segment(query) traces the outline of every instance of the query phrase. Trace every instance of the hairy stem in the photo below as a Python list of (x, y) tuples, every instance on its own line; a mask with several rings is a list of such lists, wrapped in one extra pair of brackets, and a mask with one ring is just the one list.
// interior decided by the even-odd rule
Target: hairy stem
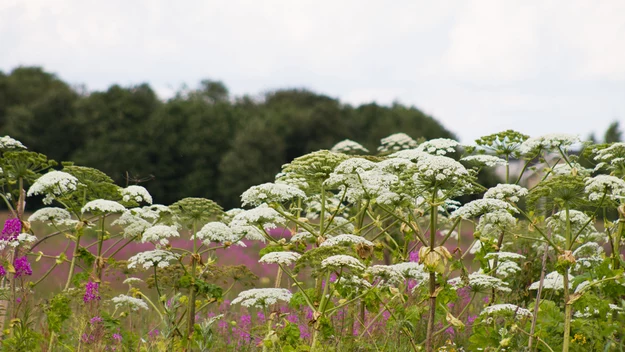
[[(433, 343), (436, 308), (436, 297), (435, 293), (436, 289), (436, 272), (430, 272), (429, 279), (429, 292), (430, 296), (429, 301), (429, 313), (427, 329), (426, 350), (428, 352), (433, 352)], [(436, 192), (435, 188), (432, 198), (432, 203), (430, 211), (430, 253), (433, 253), (435, 248), (438, 207), (435, 202), (434, 199)]]

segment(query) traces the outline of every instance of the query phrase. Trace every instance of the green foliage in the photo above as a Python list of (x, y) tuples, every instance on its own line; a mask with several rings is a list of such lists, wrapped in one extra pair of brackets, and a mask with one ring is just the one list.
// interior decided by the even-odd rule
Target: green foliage
[(49, 330), (59, 334), (62, 328), (64, 323), (70, 318), (72, 314), (72, 310), (70, 308), (70, 303), (71, 301), (69, 297), (63, 293), (59, 293), (54, 296), (50, 301), (49, 305), (45, 309)]

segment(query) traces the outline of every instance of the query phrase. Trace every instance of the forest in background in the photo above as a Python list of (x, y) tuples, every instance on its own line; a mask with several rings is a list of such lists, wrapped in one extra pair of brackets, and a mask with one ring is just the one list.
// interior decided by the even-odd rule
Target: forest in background
[[(455, 138), (453, 134), (432, 117), (413, 107), (396, 103), (391, 106), (382, 106), (374, 103), (352, 106), (330, 97), (303, 89), (285, 89), (268, 92), (258, 96), (232, 96), (221, 81), (202, 80), (196, 89), (182, 89), (172, 98), (163, 102), (147, 83), (124, 88), (116, 84), (103, 91), (91, 91), (71, 85), (39, 67), (19, 67), (8, 73), (0, 72), (0, 131), (21, 141), (32, 151), (40, 152), (59, 162), (72, 160), (75, 164), (98, 168), (108, 174), (121, 186), (140, 183), (149, 189), (157, 203), (169, 204), (181, 198), (191, 196), (213, 199), (227, 208), (239, 206), (239, 195), (253, 185), (273, 180), (282, 165), (301, 155), (320, 149), (328, 149), (341, 140), (352, 139), (374, 152), (381, 138), (401, 131), (416, 139)], [(615, 121), (602, 137), (606, 143), (622, 140), (622, 133)]]
[(40, 152), (59, 162), (72, 160), (75, 164), (98, 168), (108, 174), (120, 185), (140, 183), (149, 189), (157, 203), (168, 204), (183, 197), (194, 196), (212, 199), (227, 207), (240, 206), (239, 195), (252, 185), (273, 180), (280, 167), (294, 158), (315, 150), (328, 149), (343, 139), (353, 139), (373, 151), (378, 147), (380, 138), (402, 131), (414, 138), (456, 137), (434, 119), (416, 108), (397, 104), (382, 106), (374, 103), (352, 106), (330, 97), (301, 89), (276, 90), (259, 96), (232, 96), (222, 81), (202, 80), (197, 88), (181, 90), (172, 98), (162, 102), (148, 83), (125, 87), (114, 85), (103, 91), (88, 91), (71, 85), (39, 67), (19, 67), (8, 73), (0, 73), (0, 131), (21, 141), (32, 151)]

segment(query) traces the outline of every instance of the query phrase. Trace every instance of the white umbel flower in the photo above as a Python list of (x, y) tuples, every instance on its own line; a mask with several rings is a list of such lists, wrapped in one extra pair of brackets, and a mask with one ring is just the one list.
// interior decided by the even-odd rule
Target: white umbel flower
[(424, 265), (414, 262), (402, 262), (404, 263), (399, 263), (391, 265), (394, 269), (401, 273), (406, 279), (413, 279), (421, 281), (427, 280), (429, 276), (429, 273), (425, 271)]
[[(481, 273), (472, 273), (468, 275), (469, 283), (469, 287), (474, 291), (478, 291), (494, 289), (501, 292), (511, 292), (511, 289), (509, 288), (507, 283), (498, 278)], [(464, 286), (462, 281), (460, 277), (449, 280), (448, 279), (448, 283), (456, 288)]]
[(291, 237), (290, 242), (292, 243), (300, 241), (304, 241), (312, 239), (316, 238), (315, 237), (314, 235), (308, 232), (298, 232)]
[(135, 298), (127, 295), (122, 294), (111, 299), (111, 300), (115, 305), (116, 309), (121, 307), (128, 306), (131, 310), (136, 311), (140, 309), (149, 310), (147, 303), (140, 299)]
[(28, 219), (29, 222), (45, 222), (49, 224), (64, 225), (70, 226), (76, 224), (78, 220), (71, 220), (71, 214), (66, 210), (61, 208), (53, 207), (45, 207), (47, 208), (42, 208), (34, 212)]
[(489, 315), (508, 314), (512, 313), (517, 317), (533, 317), (532, 313), (528, 310), (512, 304), (498, 304), (486, 307), (485, 307), (479, 315)]
[(405, 133), (397, 133), (381, 139), (381, 144), (378, 148), (378, 152), (390, 152), (405, 149), (415, 148), (418, 143)]
[(463, 176), (469, 173), (463, 165), (451, 158), (444, 156), (428, 156), (430, 157), (420, 159), (417, 161), (416, 166), (420, 173), (415, 175), (417, 180), (426, 181), (430, 183), (436, 183), (444, 181), (455, 182), (459, 179), (459, 176)]
[(212, 242), (219, 243), (235, 243), (240, 240), (240, 236), (236, 235), (230, 227), (225, 224), (221, 222), (210, 222), (203, 226), (201, 230), (196, 234), (197, 238), (201, 240), (207, 245)]
[(474, 155), (461, 158), (460, 160), (472, 164), (480, 166), (494, 167), (499, 166), (505, 166), (508, 164), (505, 159), (500, 158), (496, 156), (490, 155), (478, 154), (480, 155)]
[(614, 143), (608, 147), (601, 150), (594, 150), (595, 155), (594, 159), (599, 162), (595, 167), (595, 171), (600, 169), (615, 170), (621, 170), (622, 167), (625, 166), (625, 142), (617, 142), (619, 143)]
[(127, 284), (131, 286), (135, 284), (138, 284), (143, 282), (143, 280), (139, 278), (133, 277), (129, 277), (123, 281), (123, 284)]
[(109, 200), (101, 199), (97, 199), (87, 203), (81, 210), (82, 213), (90, 212), (95, 213), (123, 213), (126, 209), (124, 206), (117, 202)]
[(264, 183), (264, 184), (253, 186), (243, 193), (241, 196), (243, 206), (251, 205), (254, 206), (258, 206), (264, 203), (284, 203), (298, 198), (302, 199), (306, 198), (306, 194), (301, 190), (288, 184), (272, 183)]
[(529, 138), (520, 145), (519, 152), (523, 155), (527, 155), (534, 152), (542, 150), (551, 151), (560, 148), (564, 150), (568, 149), (572, 145), (580, 142), (580, 136), (568, 134), (549, 134), (542, 136)]
[(330, 238), (321, 243), (319, 247), (334, 246), (344, 243), (363, 244), (363, 245), (372, 246), (375, 244), (368, 240), (363, 237), (350, 234), (342, 234), (337, 236)]
[(437, 138), (425, 142), (419, 145), (416, 150), (428, 153), (434, 155), (444, 155), (455, 152), (455, 148), (460, 144), (457, 141), (445, 138)]
[(594, 201), (600, 201), (604, 197), (609, 200), (614, 200), (623, 199), (625, 196), (625, 181), (615, 176), (603, 175), (597, 175), (597, 176), (587, 179), (585, 183), (586, 183), (585, 191), (588, 195), (589, 200)]
[(271, 264), (290, 265), (299, 259), (301, 255), (295, 252), (282, 251), (278, 252), (271, 252), (264, 255), (259, 261), (260, 263)]
[(509, 252), (491, 252), (493, 253), (488, 253), (485, 257), (485, 259), (493, 259), (498, 258), (498, 260), (503, 261), (517, 260), (521, 260), (526, 258), (525, 256), (517, 253)]
[[(548, 274), (544, 277), (543, 284), (543, 289), (560, 290), (564, 290), (564, 279), (563, 275), (559, 274), (559, 273), (555, 271)], [(530, 285), (529, 290), (537, 290), (540, 284), (540, 280)], [(570, 274), (569, 277), (569, 287), (573, 279), (573, 278)]]
[(351, 154), (360, 153), (368, 153), (369, 151), (360, 144), (352, 140), (346, 139), (334, 145), (331, 149), (332, 152), (339, 153)]
[(414, 163), (420, 160), (428, 157), (432, 155), (417, 149), (405, 149), (407, 150), (402, 150), (389, 155), (389, 158), (391, 158), (410, 161)]
[(402, 274), (397, 267), (390, 265), (374, 265), (366, 269), (366, 273), (379, 280), (378, 286), (397, 286), (405, 281), (405, 278)]
[(170, 265), (170, 261), (175, 260), (180, 256), (169, 251), (158, 249), (149, 251), (141, 252), (133, 256), (128, 259), (128, 268), (135, 268), (139, 265), (143, 266), (143, 269), (147, 270), (155, 266), (162, 268), (164, 268)]
[(152, 226), (152, 223), (140, 217), (134, 210), (138, 208), (125, 211), (120, 217), (113, 221), (111, 225), (115, 226), (119, 226), (123, 227), (124, 231), (123, 230), (125, 238), (139, 236), (146, 230)]
[(512, 184), (499, 184), (496, 186), (491, 188), (486, 191), (483, 198), (488, 199), (496, 199), (505, 201), (509, 201), (515, 203), (519, 201), (521, 197), (527, 196), (528, 192), (526, 188), (516, 185)]
[(321, 262), (321, 268), (326, 269), (331, 268), (335, 269), (345, 267), (355, 270), (364, 270), (365, 266), (356, 258), (352, 256), (346, 255), (336, 255), (328, 257)]
[(277, 224), (284, 224), (288, 221), (275, 210), (264, 203), (252, 209), (243, 211), (235, 215), (230, 225), (245, 226), (253, 226), (255, 225), (267, 228), (275, 228)]
[(65, 194), (76, 190), (78, 183), (78, 179), (72, 175), (68, 173), (60, 171), (51, 171), (41, 176), (32, 184), (27, 193), (28, 196), (39, 195), (45, 195), (44, 204), (51, 204), (52, 200), (54, 196), (61, 196)]
[(0, 149), (27, 149), (21, 142), (15, 139), (14, 139), (7, 135), (7, 136), (0, 137)]
[(128, 202), (132, 200), (138, 203), (144, 202), (148, 204), (152, 204), (152, 197), (149, 193), (144, 187), (136, 185), (132, 185), (125, 188), (120, 189), (123, 201)]
[[(593, 222), (589, 216), (582, 212), (577, 210), (569, 210), (569, 219), (571, 226), (571, 230), (573, 234), (579, 234), (583, 237), (591, 233), (597, 232)], [(547, 224), (553, 232), (564, 234), (566, 230), (566, 211), (562, 210), (547, 219)]]
[(508, 203), (504, 201), (496, 199), (492, 199), (478, 199), (465, 204), (461, 207), (456, 210), (451, 214), (451, 218), (455, 218), (470, 219), (489, 213), (497, 211), (510, 211), (518, 213), (518, 210)]
[(231, 302), (232, 305), (241, 303), (240, 304), (246, 307), (253, 307), (264, 308), (275, 304), (281, 301), (288, 302), (292, 299), (292, 294), (289, 290), (282, 288), (263, 288), (259, 289), (252, 289), (240, 292), (238, 296)]
[(176, 237), (180, 237), (180, 235), (176, 227), (177, 226), (157, 225), (146, 229), (142, 236), (142, 242), (144, 243), (148, 242), (157, 243), (163, 246), (169, 244), (169, 238)]

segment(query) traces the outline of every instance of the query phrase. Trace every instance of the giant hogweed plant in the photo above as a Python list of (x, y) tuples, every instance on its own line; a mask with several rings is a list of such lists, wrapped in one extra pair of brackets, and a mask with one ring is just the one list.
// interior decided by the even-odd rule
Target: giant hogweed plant
[[(355, 141), (343, 141), (332, 148), (304, 155), (283, 166), (274, 182), (253, 186), (241, 195), (243, 209), (224, 210), (217, 204), (204, 198), (185, 198), (169, 206), (153, 204), (147, 189), (136, 185), (118, 187), (104, 172), (63, 162), (60, 166), (9, 137), (0, 138), (1, 196), (11, 214), (2, 231), (1, 254), (3, 347), (7, 350), (167, 350), (210, 351), (234, 347), (272, 351), (369, 350), (393, 349), (419, 351), (479, 350), (484, 351), (554, 351), (623, 350), (625, 290), (622, 252), (625, 217), (625, 144), (584, 145), (574, 136), (557, 134), (531, 138), (511, 130), (479, 138), (471, 147), (444, 138), (418, 142), (403, 133), (383, 138), (375, 156)], [(258, 282), (246, 266), (226, 267), (218, 264), (221, 256), (252, 243), (261, 243), (257, 264), (278, 266), (273, 282)], [(478, 174), (494, 167), (506, 170), (502, 183), (488, 189), (478, 182)], [(107, 279), (112, 274), (125, 276), (126, 293), (114, 294)], [(26, 197), (43, 197), (45, 207), (25, 217)], [(62, 238), (66, 244), (51, 254), (40, 251), (44, 242)], [(597, 162), (594, 170), (581, 166), (573, 149), (581, 147), (583, 156)], [(258, 320), (236, 323), (235, 312), (257, 312)], [(51, 262), (47, 271), (33, 275), (30, 261)], [(119, 255), (138, 243), (152, 248), (124, 258)], [(49, 281), (61, 282), (53, 294), (37, 291)], [(36, 235), (31, 223), (45, 223), (52, 230)], [(512, 160), (522, 160), (520, 173), (510, 169)], [(232, 294), (233, 298), (227, 311), (220, 309)], [(257, 286), (241, 291), (241, 282)], [(469, 196), (474, 200), (462, 204), (457, 201)]]

